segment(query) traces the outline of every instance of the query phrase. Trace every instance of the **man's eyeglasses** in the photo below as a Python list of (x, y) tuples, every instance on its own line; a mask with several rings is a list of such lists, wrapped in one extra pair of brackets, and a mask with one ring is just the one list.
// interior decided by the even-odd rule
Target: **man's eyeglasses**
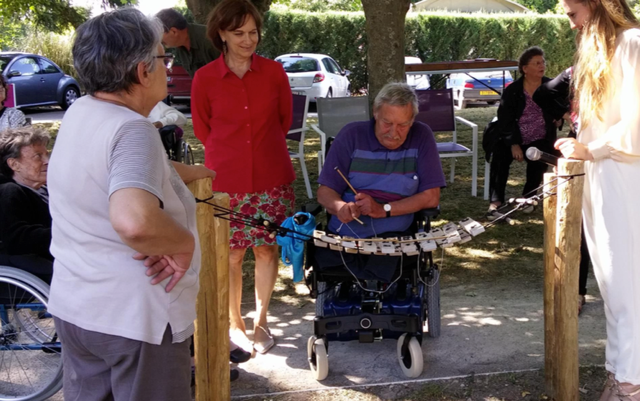
[(162, 59), (163, 63), (167, 69), (170, 69), (172, 66), (174, 62), (174, 55), (171, 53), (166, 53), (163, 55), (155, 56), (155, 58), (159, 58)]

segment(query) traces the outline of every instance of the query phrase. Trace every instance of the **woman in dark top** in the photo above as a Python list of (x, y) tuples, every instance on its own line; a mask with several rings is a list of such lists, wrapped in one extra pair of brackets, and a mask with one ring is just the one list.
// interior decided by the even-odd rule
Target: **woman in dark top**
[[(541, 162), (531, 161), (524, 154), (529, 147), (535, 147), (544, 152), (553, 154), (557, 153), (553, 147), (557, 134), (557, 126), (552, 116), (543, 111), (533, 100), (533, 95), (540, 86), (550, 79), (544, 76), (546, 66), (543, 51), (538, 47), (533, 47), (524, 51), (519, 59), (519, 71), (523, 75), (504, 90), (498, 110), (498, 121), (501, 140), (495, 145), (491, 162), (490, 177), (490, 206), (486, 216), (490, 221), (496, 218), (496, 211), (505, 201), (505, 192), (511, 164), (513, 160), (527, 162), (526, 180), (522, 196), (531, 196), (533, 191), (541, 185), (544, 174), (547, 170), (547, 165)], [(532, 212), (534, 207), (530, 206), (523, 211)]]
[(47, 282), (51, 280), (53, 259), (49, 251), (51, 240), (51, 218), (48, 206), (48, 194), (45, 188), (49, 155), (46, 147), (50, 138), (45, 131), (30, 127), (5, 130), (0, 135), (0, 264), (16, 267), (32, 273)]

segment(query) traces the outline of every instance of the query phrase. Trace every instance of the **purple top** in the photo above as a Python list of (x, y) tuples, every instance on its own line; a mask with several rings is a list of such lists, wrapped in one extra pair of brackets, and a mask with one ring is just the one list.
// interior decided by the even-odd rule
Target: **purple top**
[(523, 113), (519, 120), (519, 125), (521, 133), (522, 143), (524, 145), (528, 144), (541, 139), (544, 139), (546, 135), (546, 126), (542, 110), (533, 100), (526, 90), (523, 90), (526, 100), (526, 104)]
[[(427, 125), (419, 122), (414, 122), (404, 143), (397, 149), (391, 150), (380, 144), (375, 135), (375, 120), (357, 122), (346, 125), (340, 132), (333, 143), (327, 156), (324, 167), (318, 181), (321, 185), (325, 185), (342, 195), (342, 199), (347, 202), (354, 201), (355, 195), (348, 187), (334, 167), (338, 167), (357, 191), (368, 194), (380, 203), (387, 203), (408, 197), (432, 188), (445, 187), (446, 183), (433, 133)], [(364, 238), (368, 238), (387, 232), (406, 231), (413, 220), (413, 214), (380, 219), (373, 219), (367, 216), (361, 216), (364, 226), (355, 221), (348, 224), (348, 228), (342, 227), (340, 235)], [(336, 216), (332, 216), (328, 228), (335, 233), (342, 224)]]

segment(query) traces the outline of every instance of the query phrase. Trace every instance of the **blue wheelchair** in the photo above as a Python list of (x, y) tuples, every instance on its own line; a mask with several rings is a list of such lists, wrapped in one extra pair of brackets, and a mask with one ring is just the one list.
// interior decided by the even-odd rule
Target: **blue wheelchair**
[[(369, 255), (365, 256), (349, 254), (345, 250), (325, 248), (324, 244), (312, 241), (307, 244), (306, 279), (311, 292), (311, 297), (316, 299), (316, 315), (314, 319), (314, 333), (307, 341), (307, 354), (311, 372), (317, 381), (325, 380), (329, 371), (328, 351), (330, 341), (346, 341), (357, 340), (362, 343), (372, 343), (386, 338), (397, 339), (397, 356), (400, 367), (405, 376), (412, 378), (418, 377), (423, 372), (423, 356), (421, 346), (425, 335), (435, 338), (440, 336), (440, 287), (438, 266), (433, 261), (432, 252), (420, 252), (416, 255), (388, 256)], [(410, 233), (429, 232), (431, 219), (439, 215), (439, 209), (429, 209), (416, 212)], [(360, 267), (364, 264), (375, 264), (384, 260), (392, 273), (388, 279), (373, 277)], [(397, 263), (389, 263), (389, 258), (396, 258)], [(335, 254), (327, 258), (328, 252)]]
[(61, 345), (56, 332), (52, 316), (47, 311), (49, 287), (44, 281), (25, 271), (12, 267), (0, 266), (0, 401), (44, 401), (56, 393), (62, 388), (62, 364)]

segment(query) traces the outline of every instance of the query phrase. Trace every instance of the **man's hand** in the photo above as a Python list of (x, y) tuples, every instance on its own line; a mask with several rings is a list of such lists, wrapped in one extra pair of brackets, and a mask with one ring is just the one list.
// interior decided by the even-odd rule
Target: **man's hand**
[(356, 205), (359, 207), (362, 214), (374, 218), (382, 218), (386, 217), (386, 213), (383, 208), (383, 206), (377, 202), (369, 195), (359, 192), (355, 197), (356, 201)]
[(162, 128), (164, 125), (159, 121), (157, 121), (152, 124), (158, 129)]
[(519, 144), (515, 144), (511, 146), (512, 155), (513, 159), (520, 162), (524, 160), (524, 156), (522, 150), (522, 149)]
[(349, 223), (361, 215), (361, 211), (359, 207), (353, 202), (349, 202), (344, 204), (339, 210), (337, 216), (340, 221), (345, 224)]
[(593, 161), (593, 156), (587, 146), (579, 142), (574, 138), (561, 138), (556, 141), (554, 145), (555, 149), (560, 150), (564, 157), (573, 159)]
[(189, 269), (193, 254), (189, 253), (170, 255), (162, 255), (148, 256), (137, 253), (132, 257), (137, 260), (144, 260), (144, 266), (147, 267), (146, 274), (148, 277), (154, 276), (151, 282), (153, 286), (165, 280), (166, 278), (171, 277), (170, 281), (165, 288), (165, 292), (170, 292), (186, 273)]

